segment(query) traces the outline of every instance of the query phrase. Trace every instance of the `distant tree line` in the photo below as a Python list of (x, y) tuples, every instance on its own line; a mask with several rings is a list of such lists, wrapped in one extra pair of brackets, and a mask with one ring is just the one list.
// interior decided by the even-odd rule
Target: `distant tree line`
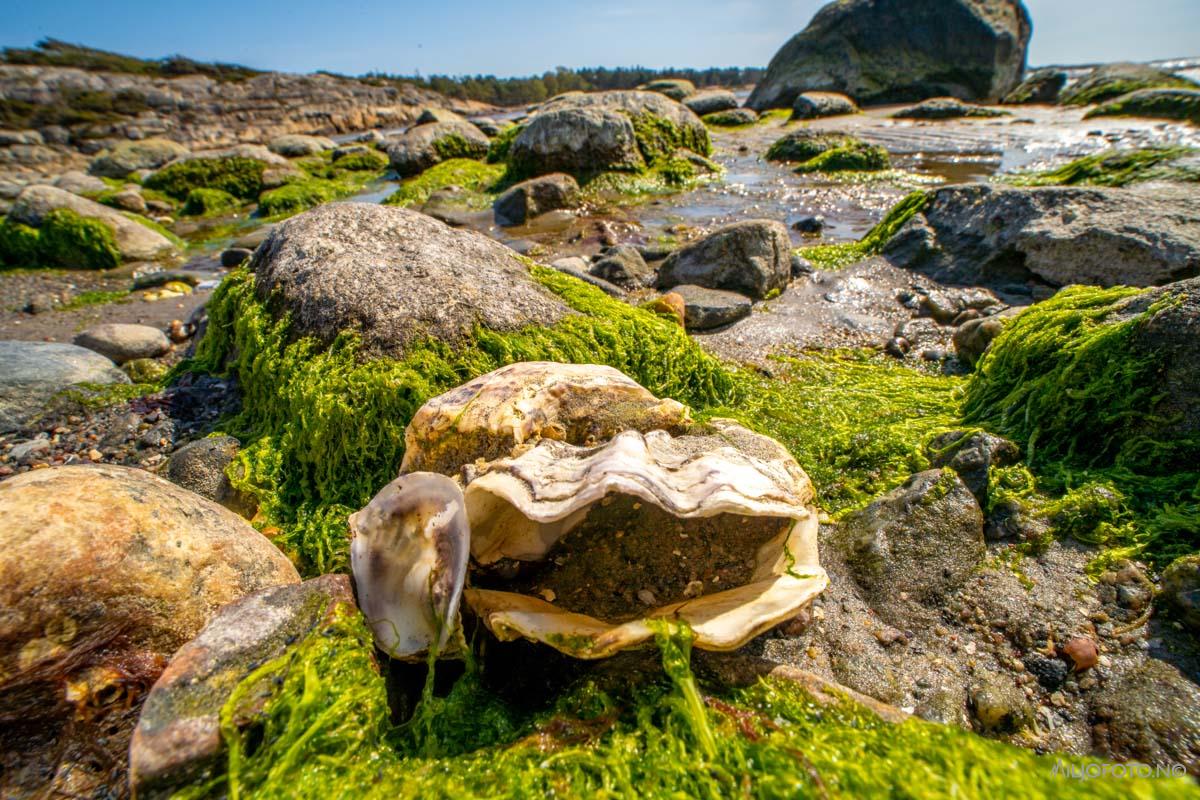
[(370, 83), (407, 84), (432, 90), (454, 99), (471, 100), (502, 106), (514, 106), (540, 102), (563, 92), (581, 90), (631, 89), (656, 79), (680, 78), (689, 80), (699, 88), (711, 86), (735, 86), (757, 83), (765, 72), (763, 68), (733, 67), (699, 69), (685, 68), (654, 69), (642, 67), (592, 67), (573, 69), (559, 67), (540, 76), (501, 78), (491, 75), (459, 76), (436, 75), (427, 77), (390, 75), (382, 73), (370, 73), (361, 79)]
[(261, 73), (262, 71), (239, 65), (214, 62), (200, 62), (178, 55), (157, 59), (143, 59), (48, 38), (37, 42), (33, 48), (19, 48), (7, 47), (0, 51), (0, 62), (8, 64), (71, 67), (92, 71), (106, 71), (160, 77), (172, 77), (201, 74), (222, 81), (240, 81)]

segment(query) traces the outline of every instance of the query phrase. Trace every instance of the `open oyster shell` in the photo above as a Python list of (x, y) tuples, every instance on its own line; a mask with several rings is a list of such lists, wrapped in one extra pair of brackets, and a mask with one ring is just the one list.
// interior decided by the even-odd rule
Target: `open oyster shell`
[[(444, 505), (437, 519), (465, 519), (478, 584), (462, 593), (467, 605), (500, 640), (527, 637), (579, 658), (603, 658), (653, 637), (646, 620), (665, 616), (691, 625), (697, 648), (728, 651), (795, 615), (828, 584), (817, 558), (817, 522), (810, 479), (782, 446), (727, 419), (692, 425), (684, 406), (657, 398), (616, 370), (598, 365), (513, 364), (430, 401), (409, 425), (406, 465), (453, 475), (463, 494), (430, 491), (424, 502)], [(426, 596), (418, 581), (393, 579), (413, 562), (430, 563), (429, 550), (454, 551), (433, 537), (382, 535), (378, 531), (397, 524), (394, 514), (363, 515), (356, 515), (355, 534), (391, 551), (389, 568), (375, 574), (353, 565), (360, 595), (389, 596), (373, 612), (395, 613), (384, 626), (399, 630), (414, 622), (406, 607), (448, 609)], [(685, 591), (661, 598), (647, 589), (637, 593), (639, 599), (617, 613), (587, 606), (596, 591), (631, 594), (632, 579), (620, 574), (624, 568), (652, 576), (675, 570), (691, 578)], [(561, 597), (544, 588), (536, 596), (517, 576), (526, 568), (570, 586), (558, 564), (594, 557), (610, 544), (599, 590), (590, 584), (587, 571), (570, 573), (580, 588)], [(434, 639), (418, 619), (418, 635), (405, 639), (412, 647)], [(419, 471), (398, 479), (430, 483), (441, 475)], [(439, 529), (441, 535), (460, 542), (459, 524)], [(673, 546), (687, 540), (692, 561)], [(695, 563), (723, 559), (720, 571)], [(408, 520), (403, 530), (433, 530)], [(628, 560), (650, 553), (650, 566)]]

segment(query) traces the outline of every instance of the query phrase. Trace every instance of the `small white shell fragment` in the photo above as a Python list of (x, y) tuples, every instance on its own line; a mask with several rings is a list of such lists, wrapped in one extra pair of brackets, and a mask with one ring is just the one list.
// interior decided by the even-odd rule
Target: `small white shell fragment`
[(374, 633), (377, 646), (395, 659), (419, 658), (432, 647), (442, 652), (458, 625), (458, 611), (466, 575), (470, 535), (461, 491), (454, 481), (442, 475), (421, 472), (403, 475), (382, 489), (367, 506), (349, 517), (352, 532), (351, 563), (360, 607)]

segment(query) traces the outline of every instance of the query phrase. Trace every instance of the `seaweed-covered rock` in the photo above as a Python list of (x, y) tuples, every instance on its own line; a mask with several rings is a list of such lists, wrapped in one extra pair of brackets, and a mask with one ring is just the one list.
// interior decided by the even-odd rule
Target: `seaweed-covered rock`
[(1049, 104), (1056, 103), (1068, 80), (1068, 74), (1061, 70), (1048, 68), (1037, 70), (1025, 77), (1019, 85), (1003, 97), (1001, 102), (1005, 104)]
[(163, 331), (152, 326), (124, 323), (105, 323), (88, 328), (75, 336), (74, 344), (99, 353), (119, 364), (135, 359), (155, 357), (166, 353), (172, 346)]
[(833, 542), (847, 562), (855, 579), (871, 600), (874, 608), (886, 617), (890, 607), (902, 601), (903, 594), (919, 604), (936, 605), (955, 592), (985, 555), (982, 512), (976, 499), (956, 473), (949, 469), (927, 471), (916, 474), (901, 486), (862, 509), (847, 516), (839, 523)]
[(1138, 292), (1123, 288), (1071, 287), (1015, 316), (1006, 326), (966, 387), (965, 420), (986, 426), (1019, 442), (1035, 441), (1038, 453), (1045, 458), (1072, 458), (1094, 467), (1115, 463), (1150, 476), (1192, 471), (1200, 458), (1200, 350), (1195, 346), (1200, 330), (1200, 277)]
[(943, 281), (968, 285), (1013, 286), (1032, 280), (1053, 286), (1072, 284), (1149, 286), (1189, 277), (1200, 271), (1200, 212), (1190, 200), (1106, 188), (1052, 187), (1021, 188), (973, 184), (934, 189), (922, 211), (911, 218), (886, 245), (883, 253), (896, 265), (916, 270)]
[(842, 94), (834, 92), (804, 92), (796, 97), (792, 107), (792, 119), (813, 119), (859, 113), (860, 109), (852, 99)]
[(823, 6), (806, 28), (783, 46), (771, 61), (765, 76), (755, 88), (746, 104), (757, 110), (791, 107), (797, 95), (806, 91), (830, 91), (846, 94), (863, 104), (912, 101), (947, 94), (970, 100), (1000, 98), (1018, 84), (1025, 67), (1025, 56), (1031, 32), (1030, 16), (1020, 0), (842, 0)]
[(332, 150), (337, 146), (335, 142), (327, 137), (298, 134), (287, 134), (272, 139), (267, 146), (270, 152), (287, 157), (297, 157), (315, 155), (327, 150)]
[(593, 262), (588, 270), (590, 274), (628, 290), (638, 289), (653, 284), (655, 277), (655, 271), (648, 266), (638, 249), (630, 245), (616, 245), (603, 251)]
[(550, 211), (576, 207), (580, 201), (580, 189), (574, 178), (567, 174), (557, 173), (537, 177), (516, 184), (499, 196), (493, 203), (493, 211), (496, 222), (503, 226), (520, 225), (533, 218)]
[(793, 162), (801, 163), (810, 161), (832, 150), (850, 148), (864, 144), (857, 138), (845, 133), (807, 128), (798, 128), (777, 139), (767, 150), (765, 158), (772, 161)]
[(415, 175), (445, 160), (456, 158), (482, 158), (487, 155), (490, 143), (487, 137), (475, 126), (463, 120), (451, 120), (442, 122), (433, 122), (416, 126), (399, 136), (388, 140), (387, 153), (392, 167), (402, 178)]
[(682, 297), (685, 310), (685, 327), (689, 330), (704, 331), (730, 324), (749, 315), (752, 308), (752, 301), (743, 295), (732, 292), (706, 288), (699, 286), (685, 284), (674, 287), (672, 291)]
[(1067, 105), (1085, 105), (1105, 102), (1137, 90), (1156, 88), (1198, 89), (1197, 83), (1181, 76), (1144, 64), (1118, 63), (1105, 65), (1096, 68), (1062, 92), (1058, 102)]
[(1020, 456), (1020, 450), (1013, 442), (985, 431), (968, 432), (959, 430), (947, 432), (934, 438), (928, 445), (931, 466), (935, 468), (948, 467), (954, 471), (976, 498), (982, 508), (986, 508), (988, 503), (989, 474), (992, 467), (1002, 467), (1016, 463)]
[[(35, 229), (43, 227), (59, 211), (66, 211), (84, 220), (95, 220), (110, 231), (118, 260), (153, 260), (177, 254), (176, 247), (163, 235), (109, 207), (52, 186), (34, 185), (23, 190), (9, 211), (7, 221), (28, 226)], [(77, 250), (80, 262), (73, 266), (117, 266), (113, 263), (93, 263), (90, 248), (96, 244), (93, 238), (81, 234), (76, 241), (65, 241), (60, 245), (53, 242), (43, 242), (40, 246), (60, 250), (51, 266), (70, 266), (71, 250)]]
[(320, 630), (342, 615), (358, 613), (348, 575), (327, 575), (301, 583), (268, 588), (223, 607), (196, 637), (179, 649), (153, 687), (141, 711), (130, 748), (130, 785), (138, 797), (151, 798), (170, 795), (171, 791), (206, 779), (211, 768), (221, 766), (218, 759), (224, 748), (220, 730), (220, 713), (235, 687), (263, 663), (283, 654), (295, 640)]
[(298, 172), (286, 159), (258, 145), (240, 145), (235, 147), (191, 153), (174, 160), (154, 172), (144, 180), (143, 185), (163, 193), (177, 200), (185, 200), (193, 190), (200, 189), (223, 191), (243, 201), (255, 200), (262, 190), (288, 175), (297, 176)]
[(272, 543), (231, 512), (142, 470), (111, 466), (68, 466), (28, 472), (0, 484), (0, 609), (0, 687), (5, 699), (6, 725), (19, 754), (6, 753), (6, 771), (16, 763), (12, 773), (43, 789), (65, 771), (77, 787), (103, 784), (111, 767), (95, 754), (117, 752), (122, 765), (133, 722), (130, 714), (178, 647), (193, 637), (221, 606), (262, 589), (299, 581), (295, 568)]
[(534, 120), (524, 127), (512, 142), (509, 152), (510, 162), (519, 173), (543, 174), (561, 171), (576, 174), (610, 170), (632, 171), (641, 169), (646, 165), (639, 150), (633, 125), (628, 116), (612, 109), (602, 108), (564, 108), (538, 114)]
[(913, 106), (902, 109), (893, 114), (893, 119), (936, 120), (966, 118), (990, 118), (1006, 116), (1007, 112), (961, 101), (953, 97), (938, 97), (925, 100)]
[(156, 169), (188, 153), (187, 148), (174, 141), (158, 138), (148, 138), (140, 140), (121, 142), (110, 151), (93, 159), (89, 166), (89, 172), (93, 175), (121, 179), (138, 170), (149, 169)]
[(989, 316), (966, 321), (954, 331), (952, 340), (957, 357), (968, 366), (974, 366), (983, 356), (992, 342), (1003, 330), (1004, 320), (997, 316)]
[(704, 115), (703, 120), (705, 124), (721, 127), (734, 127), (756, 123), (759, 119), (758, 113), (748, 108), (736, 108)]
[(587, 94), (575, 92), (559, 95), (538, 107), (531, 122), (523, 127), (512, 141), (509, 153), (511, 165), (520, 173), (541, 174), (557, 171), (583, 175), (612, 170), (636, 171), (672, 156), (681, 148), (706, 157), (711, 148), (706, 127), (689, 109), (661, 94), (643, 91), (608, 91)]
[(787, 286), (791, 272), (791, 244), (785, 225), (774, 220), (747, 220), (722, 227), (702, 239), (672, 252), (659, 269), (658, 288), (669, 289), (682, 284), (693, 284), (707, 288), (733, 291), (759, 300), (773, 290), (781, 291)]
[(0, 341), (0, 432), (9, 432), (20, 428), (44, 411), (48, 401), (63, 390), (79, 384), (107, 385), (129, 383), (129, 378), (109, 359), (91, 350), (69, 344), (41, 342)]
[(1114, 116), (1123, 116), (1178, 120), (1185, 121), (1200, 125), (1200, 89), (1183, 89), (1154, 88), (1138, 90), (1119, 97), (1094, 108), (1087, 113), (1086, 118)]
[(702, 117), (708, 114), (735, 109), (739, 106), (736, 96), (730, 91), (722, 89), (710, 89), (697, 92), (686, 97), (682, 101), (683, 105), (696, 114)]
[[(277, 225), (250, 262), (262, 298), (274, 295), (284, 311), (291, 312), (297, 332), (328, 343), (345, 331), (358, 332), (369, 352), (397, 357), (414, 337), (429, 336), (450, 342), (464, 340), (477, 324), (493, 330), (512, 330), (532, 324), (549, 325), (569, 313), (566, 304), (531, 280), (526, 267), (511, 250), (479, 233), (455, 230), (421, 213), (397, 207), (362, 203), (339, 203), (319, 207)], [(468, 266), (469, 280), (462, 275)]]
[(676, 101), (681, 101), (696, 92), (695, 85), (691, 81), (684, 79), (658, 79), (637, 87), (639, 90), (658, 93), (666, 96)]

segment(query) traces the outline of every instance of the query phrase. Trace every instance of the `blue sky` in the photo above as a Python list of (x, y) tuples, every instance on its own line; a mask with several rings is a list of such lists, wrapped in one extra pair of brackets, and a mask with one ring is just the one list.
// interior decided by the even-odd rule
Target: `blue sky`
[[(694, 0), (573, 2), (569, 0), (419, 0), (292, 0), (272, 3), (255, 0), (129, 0), (123, 3), (100, 0), (0, 0), (3, 22), (0, 45), (27, 46), (46, 35), (146, 57), (179, 53), (200, 59), (236, 62), (260, 68), (302, 72), (325, 69), (352, 74), (367, 72), (527, 75), (559, 66), (690, 66), (765, 65), (781, 44), (806, 25), (822, 0)], [(1035, 23), (1030, 64), (1149, 59), (1200, 55), (1200, 0), (1025, 0)]]

